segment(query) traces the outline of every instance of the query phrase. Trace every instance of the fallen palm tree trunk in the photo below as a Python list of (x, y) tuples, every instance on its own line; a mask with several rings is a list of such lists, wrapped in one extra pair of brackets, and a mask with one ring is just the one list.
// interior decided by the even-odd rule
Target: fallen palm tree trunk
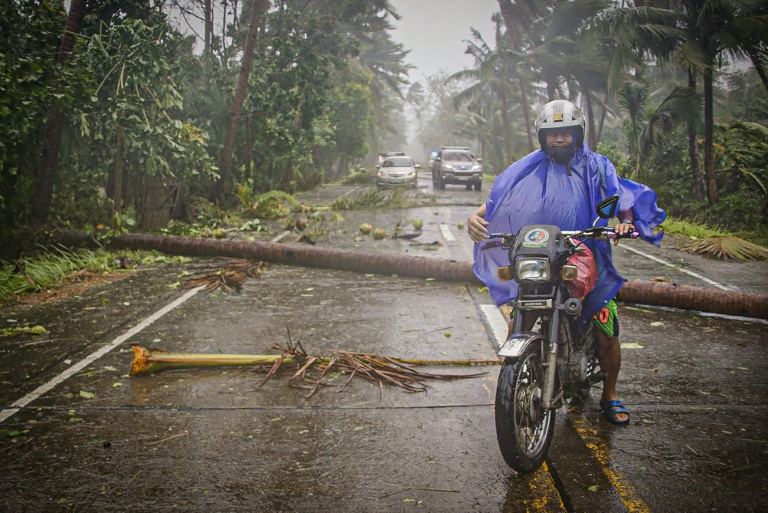
[[(277, 372), (283, 364), (296, 364), (298, 369), (289, 380), (289, 384), (299, 378), (304, 383), (311, 384), (310, 398), (323, 385), (331, 385), (326, 378), (332, 371), (349, 373), (349, 377), (342, 389), (357, 375), (380, 385), (387, 384), (396, 385), (409, 392), (418, 392), (426, 390), (425, 380), (430, 379), (448, 380), (478, 377), (486, 373), (460, 374), (440, 374), (420, 372), (411, 366), (442, 365), (492, 365), (501, 364), (500, 360), (426, 360), (404, 359), (374, 354), (333, 350), (329, 357), (309, 356), (298, 343), (284, 348), (279, 348), (283, 354), (273, 355), (214, 354), (192, 353), (173, 353), (158, 349), (150, 349), (137, 344), (131, 346), (133, 355), (130, 376), (149, 374), (168, 369), (187, 369), (192, 368), (242, 366), (250, 367), (271, 365), (270, 369), (260, 384), (259, 388)], [(320, 370), (322, 375), (317, 379), (313, 380), (308, 377), (308, 372)]]
[[(471, 262), (401, 255), (371, 253), (314, 246), (301, 246), (257, 241), (253, 242), (230, 240), (135, 234), (111, 238), (110, 245), (116, 248), (154, 250), (176, 255), (230, 257), (320, 268), (325, 268), (370, 273), (427, 278), (481, 285), (473, 273)], [(768, 319), (768, 295), (733, 291), (724, 291), (649, 281), (633, 280), (625, 284), (619, 295), (620, 301), (724, 314)], [(69, 245), (76, 245), (94, 243), (86, 233), (64, 232), (58, 235), (60, 242)]]
[[(388, 275), (394, 274), (422, 278), (432, 278), (444, 281), (478, 282), (467, 262), (442, 259), (365, 252), (307, 245), (293, 245), (268, 242), (169, 236), (159, 235), (128, 234), (110, 239), (109, 245), (116, 248), (161, 251), (169, 254), (193, 256), (229, 257), (309, 267), (332, 269)], [(90, 237), (84, 233), (64, 232), (59, 235), (60, 242), (69, 245), (90, 244)]]
[(768, 319), (768, 295), (762, 294), (720, 290), (688, 286), (662, 282), (632, 280), (625, 283), (618, 295), (618, 299), (623, 302), (662, 306), (717, 313), (729, 315)]

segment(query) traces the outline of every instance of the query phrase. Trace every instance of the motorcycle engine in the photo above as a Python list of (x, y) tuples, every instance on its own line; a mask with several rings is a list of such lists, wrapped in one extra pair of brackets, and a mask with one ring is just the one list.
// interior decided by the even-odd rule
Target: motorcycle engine
[(561, 326), (560, 339), (563, 343), (558, 346), (558, 366), (561, 382), (566, 396), (576, 392), (583, 388), (590, 377), (595, 372), (597, 340), (595, 334), (591, 329), (576, 340), (571, 339), (572, 332), (566, 325)]
[(589, 370), (589, 359), (583, 349), (585, 346), (579, 349), (574, 349), (568, 344), (564, 344), (560, 346), (558, 354), (558, 365), (562, 373), (561, 377), (565, 383), (581, 384), (587, 379)]

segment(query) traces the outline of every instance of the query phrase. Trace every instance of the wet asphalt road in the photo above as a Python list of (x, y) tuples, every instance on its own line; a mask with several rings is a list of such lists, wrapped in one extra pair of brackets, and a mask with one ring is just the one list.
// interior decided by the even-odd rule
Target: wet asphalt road
[[(494, 359), (497, 340), (488, 317), (490, 298), (475, 287), (453, 283), (274, 265), (260, 279), (247, 282), (241, 294), (188, 293), (173, 287), (182, 271), (218, 270), (223, 261), (197, 260), (144, 266), (121, 281), (94, 287), (79, 296), (43, 305), (2, 309), (1, 327), (43, 324), (50, 332), (42, 337), (23, 334), (0, 338), (0, 406), (6, 409), (0, 428), (0, 510), (5, 511), (488, 511), (761, 511), (768, 495), (768, 442), (765, 364), (768, 327), (763, 322), (620, 304), (624, 363), (618, 390), (633, 419), (626, 428), (606, 423), (597, 405), (599, 390), (580, 408), (561, 409), (548, 464), (532, 476), (519, 476), (506, 467), (496, 447), (492, 405), (498, 367), (428, 367), (427, 371), (462, 375), (487, 370), (483, 377), (430, 382), (426, 392), (412, 394), (356, 379), (341, 390), (348, 376), (336, 375), (310, 399), (308, 389), (288, 386), (292, 372), (285, 368), (259, 388), (265, 369), (235, 368), (160, 372), (152, 376), (128, 377), (131, 342), (187, 352), (277, 354), (275, 347), (299, 340), (310, 354), (326, 354), (335, 349), (426, 359)], [(471, 246), (458, 225), (487, 194), (451, 187), (434, 195), (424, 180), (418, 194), (435, 203), (403, 210), (343, 212), (344, 219), (313, 219), (319, 245), (469, 260)], [(671, 249), (636, 243), (632, 247), (669, 263), (671, 267), (619, 247), (614, 257), (627, 279), (663, 277), (680, 284), (711, 286), (697, 274), (736, 290), (767, 293), (766, 264), (718, 264)], [(407, 228), (413, 218), (425, 221), (420, 237), (375, 242), (356, 233), (363, 221), (391, 230), (399, 220)], [(327, 188), (305, 196), (305, 203), (318, 206), (337, 194), (355, 194), (356, 188)], [(115, 348), (60, 381), (52, 381), (100, 349), (111, 345)], [(8, 407), (46, 383), (51, 388), (15, 412)], [(141, 322), (181, 297), (185, 300), (145, 327)]]

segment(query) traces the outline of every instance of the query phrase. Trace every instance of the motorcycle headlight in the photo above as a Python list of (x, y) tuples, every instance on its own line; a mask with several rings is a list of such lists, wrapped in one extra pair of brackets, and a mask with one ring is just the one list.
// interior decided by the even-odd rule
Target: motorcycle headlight
[(548, 281), (551, 275), (549, 261), (544, 258), (521, 258), (516, 261), (516, 276), (518, 281)]

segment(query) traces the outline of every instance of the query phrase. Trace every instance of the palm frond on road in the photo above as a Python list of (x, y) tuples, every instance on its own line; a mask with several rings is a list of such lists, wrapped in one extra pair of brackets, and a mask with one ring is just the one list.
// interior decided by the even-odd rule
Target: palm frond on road
[(729, 236), (719, 236), (704, 239), (693, 242), (683, 247), (682, 249), (692, 254), (701, 254), (708, 258), (720, 260), (734, 260), (738, 261), (759, 260), (764, 260), (768, 259), (768, 248), (753, 243), (737, 237)]

